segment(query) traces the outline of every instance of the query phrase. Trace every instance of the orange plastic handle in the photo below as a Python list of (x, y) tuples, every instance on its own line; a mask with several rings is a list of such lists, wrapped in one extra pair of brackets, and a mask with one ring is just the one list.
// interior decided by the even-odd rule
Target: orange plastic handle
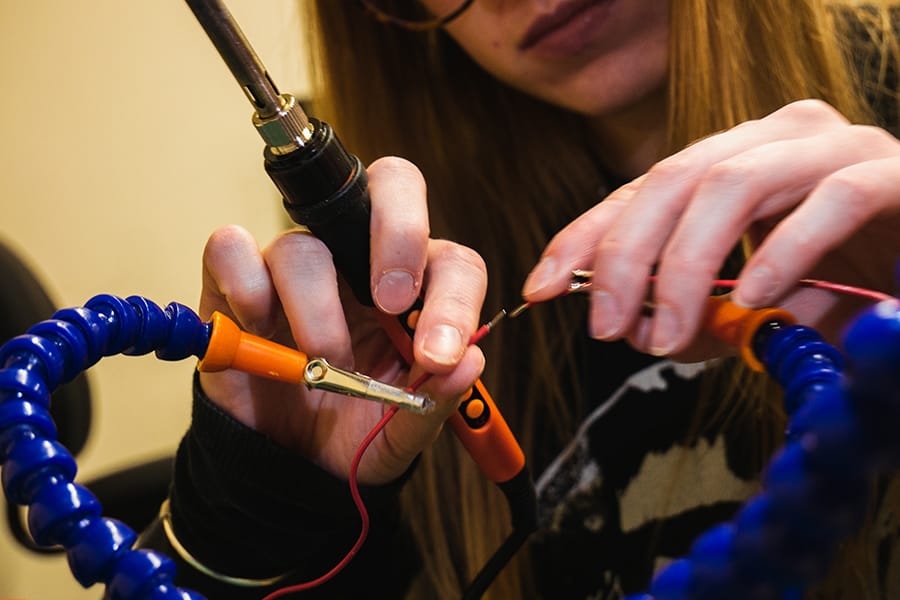
[(471, 427), (459, 410), (450, 415), (448, 422), (460, 441), (488, 479), (496, 483), (501, 483), (511, 480), (525, 467), (525, 456), (509, 427), (484, 385), (479, 378), (475, 384), (475, 393), (486, 406), (490, 416), (486, 424), (477, 428)]
[(740, 354), (745, 363), (754, 370), (760, 372), (765, 372), (765, 367), (756, 355), (753, 349), (753, 339), (759, 328), (764, 324), (775, 321), (789, 325), (796, 324), (796, 319), (791, 312), (778, 308), (750, 309), (740, 307), (722, 296), (711, 296), (707, 301), (703, 324), (704, 329), (708, 331), (724, 342), (739, 349)]
[[(504, 483), (519, 474), (525, 466), (525, 456), (514, 435), (480, 379), (477, 380), (470, 396), (464, 400), (468, 403), (481, 401), (485, 406), (479, 410), (486, 415), (486, 419), (476, 427), (471, 425), (460, 410), (455, 411), (448, 421), (459, 440), (487, 478), (496, 483)], [(412, 340), (396, 316), (387, 315), (379, 312), (379, 317), (383, 328), (408, 364), (413, 363)], [(415, 325), (414, 318), (411, 327)]]
[(210, 341), (205, 354), (198, 367), (200, 371), (211, 372), (233, 369), (271, 379), (297, 384), (304, 383), (304, 371), (309, 360), (306, 354), (241, 330), (231, 319), (218, 311), (212, 315), (212, 331)]

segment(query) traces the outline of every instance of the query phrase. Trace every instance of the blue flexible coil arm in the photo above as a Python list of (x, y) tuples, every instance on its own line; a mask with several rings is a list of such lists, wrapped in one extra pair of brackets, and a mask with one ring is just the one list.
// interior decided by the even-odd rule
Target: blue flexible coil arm
[(174, 302), (164, 309), (143, 298), (134, 296), (125, 299), (103, 294), (88, 301), (83, 308), (64, 309), (0, 347), (0, 460), (4, 490), (10, 502), (28, 506), (28, 525), (33, 538), (40, 545), (59, 545), (65, 548), (72, 573), (83, 587), (104, 582), (108, 599), (198, 600), (203, 596), (174, 586), (175, 562), (154, 551), (132, 549), (138, 535), (123, 523), (102, 516), (100, 503), (88, 489), (74, 482), (77, 467), (71, 454), (56, 441), (56, 428), (48, 412), (51, 391), (104, 357), (118, 354), (141, 355), (155, 351), (158, 358), (177, 361), (194, 355), (201, 359), (209, 342), (210, 327), (190, 309)]
[(900, 303), (886, 300), (857, 318), (843, 338), (850, 369), (844, 375), (844, 357), (810, 328), (796, 325), (759, 331), (756, 348), (769, 374), (783, 386), (785, 407), (790, 416), (786, 444), (769, 462), (763, 477), (763, 491), (748, 501), (732, 521), (712, 528), (695, 541), (688, 556), (671, 563), (654, 577), (649, 593), (630, 596), (628, 600), (732, 599), (755, 598), (802, 599), (805, 587), (821, 579), (834, 558), (840, 542), (862, 525), (873, 477), (900, 467), (900, 437), (895, 432), (900, 419)]

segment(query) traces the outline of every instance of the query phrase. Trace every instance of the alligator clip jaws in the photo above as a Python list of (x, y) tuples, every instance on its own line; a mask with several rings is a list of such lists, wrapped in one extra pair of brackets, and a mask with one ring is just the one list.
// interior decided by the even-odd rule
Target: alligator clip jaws
[(405, 408), (421, 414), (429, 413), (434, 408), (434, 402), (426, 396), (410, 392), (378, 381), (360, 373), (348, 371), (335, 367), (322, 358), (311, 358), (304, 369), (304, 381), (308, 388), (333, 392), (345, 395), (377, 401)]

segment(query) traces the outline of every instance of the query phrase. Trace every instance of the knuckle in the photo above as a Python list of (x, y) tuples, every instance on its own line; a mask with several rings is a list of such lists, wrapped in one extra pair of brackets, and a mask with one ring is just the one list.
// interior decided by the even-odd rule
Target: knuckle
[[(805, 223), (798, 223), (792, 229), (790, 242), (795, 254), (802, 256), (812, 255), (818, 252), (821, 246), (819, 242), (822, 233)], [(772, 265), (773, 269), (777, 268), (777, 265)]]
[(898, 140), (888, 132), (882, 128), (871, 125), (866, 125), (856, 124), (850, 126), (853, 135), (857, 137), (860, 147), (868, 149), (876, 149), (880, 151), (889, 151), (896, 152), (898, 144)]
[(604, 260), (614, 262), (619, 262), (631, 256), (633, 250), (629, 245), (618, 239), (611, 236), (606, 236), (598, 245), (596, 255)]
[(276, 278), (280, 276), (284, 279), (285, 274), (300, 278), (304, 281), (317, 283), (328, 280), (334, 276), (334, 269), (331, 253), (322, 241), (307, 232), (300, 230), (291, 230), (279, 234), (262, 252), (263, 259), (272, 276)]
[(668, 185), (673, 181), (681, 180), (689, 170), (690, 166), (690, 161), (687, 156), (683, 152), (664, 159), (658, 162), (651, 167), (647, 173), (643, 185), (649, 188)]
[(602, 277), (605, 281), (605, 285), (610, 285), (610, 281), (621, 281), (630, 280), (637, 273), (645, 273), (649, 274), (658, 257), (655, 249), (645, 248), (643, 244), (633, 244), (623, 240), (605, 238), (597, 247), (593, 257), (596, 282)]
[(760, 119), (749, 119), (739, 123), (730, 129), (733, 131), (742, 131), (753, 128), (760, 123)]
[(204, 249), (204, 253), (205, 257), (210, 257), (219, 254), (231, 252), (235, 251), (248, 241), (250, 237), (249, 233), (241, 227), (236, 225), (227, 225), (217, 229), (209, 236)]
[(404, 158), (397, 156), (385, 156), (374, 160), (369, 166), (369, 170), (373, 170), (404, 171), (410, 168), (415, 169), (415, 166), (411, 162)]
[(367, 170), (370, 177), (400, 177), (409, 182), (415, 181), (424, 187), (425, 183), (424, 177), (416, 165), (410, 161), (404, 158), (396, 156), (386, 156), (377, 159), (370, 164)]
[(387, 227), (383, 228), (379, 231), (373, 231), (373, 235), (386, 238), (390, 246), (402, 249), (403, 254), (409, 253), (411, 249), (415, 249), (415, 253), (418, 257), (425, 249), (429, 239), (430, 229), (427, 225), (412, 217), (399, 216)]
[(846, 119), (833, 107), (825, 101), (818, 99), (804, 99), (792, 102), (776, 112), (776, 115), (813, 124), (846, 123)]
[(701, 178), (700, 187), (706, 190), (732, 190), (742, 186), (753, 177), (755, 170), (753, 158), (740, 155), (712, 165)]
[(703, 280), (715, 278), (721, 266), (719, 259), (708, 252), (701, 252), (693, 251), (689, 248), (678, 244), (668, 250), (663, 258), (662, 267), (667, 273), (674, 274), (678, 279), (687, 280)]
[(870, 179), (854, 176), (845, 170), (834, 173), (827, 177), (821, 182), (819, 191), (824, 194), (826, 198), (831, 198), (840, 203), (840, 209), (848, 218), (855, 219), (867, 216), (873, 211), (873, 199), (879, 195), (878, 184)]
[(462, 269), (468, 272), (486, 275), (486, 265), (483, 258), (474, 250), (466, 246), (445, 240), (433, 240), (433, 244), (436, 252), (436, 257), (446, 263)]
[(296, 254), (296, 253), (321, 255), (327, 253), (330, 257), (330, 252), (322, 241), (307, 230), (302, 228), (295, 228), (279, 233), (265, 250), (264, 253), (267, 257), (274, 254)]
[(460, 287), (456, 287), (443, 293), (439, 299), (440, 313), (446, 316), (450, 316), (454, 322), (461, 321), (469, 324), (472, 320), (473, 312), (480, 306), (474, 293), (467, 293), (467, 289)]

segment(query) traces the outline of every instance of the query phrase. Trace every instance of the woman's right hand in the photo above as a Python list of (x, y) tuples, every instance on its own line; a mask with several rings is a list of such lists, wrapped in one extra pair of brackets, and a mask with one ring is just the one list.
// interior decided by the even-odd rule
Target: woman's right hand
[[(311, 357), (324, 357), (335, 366), (360, 371), (380, 381), (404, 387), (424, 371), (435, 374), (422, 388), (436, 403), (436, 409), (426, 417), (400, 410), (368, 449), (358, 471), (363, 484), (383, 484), (401, 475), (420, 451), (435, 439), (443, 423), (457, 407), (460, 395), (470, 387), (485, 365), (481, 350), (466, 343), (476, 329), (486, 287), (486, 273), (483, 261), (474, 251), (447, 241), (429, 239), (424, 180), (416, 167), (402, 159), (384, 157), (368, 167), (371, 207), (371, 276), (373, 297), (381, 311), (397, 315), (407, 309), (424, 289), (424, 301), (413, 344), (415, 363), (412, 374), (379, 326), (373, 310), (358, 304), (336, 275), (328, 249), (311, 234), (299, 228), (279, 235), (262, 251), (248, 232), (234, 225), (214, 231), (204, 250), (200, 317), (208, 320), (214, 310), (226, 314), (247, 331), (299, 349)], [(200, 374), (202, 387), (211, 400), (236, 419), (292, 449), (337, 476), (348, 478), (350, 465), (361, 441), (387, 410), (382, 404), (263, 379), (235, 371)]]

